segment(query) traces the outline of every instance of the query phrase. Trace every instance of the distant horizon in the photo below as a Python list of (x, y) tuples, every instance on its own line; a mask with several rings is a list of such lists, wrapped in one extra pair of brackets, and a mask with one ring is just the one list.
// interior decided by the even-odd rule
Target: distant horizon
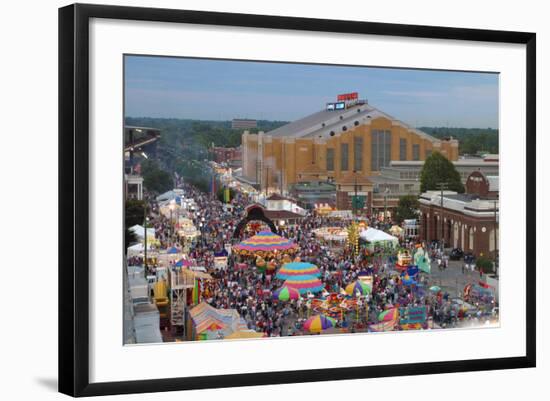
[(366, 99), (375, 107), (410, 126), (476, 128), (481, 127), (499, 129), (499, 77), (498, 73), (408, 69), (404, 68), (327, 65), (149, 56), (124, 56), (125, 116), (150, 116), (137, 118), (168, 118), (210, 121), (229, 121), (235, 118), (276, 121), (294, 121), (324, 109), (325, 104), (335, 100), (340, 93), (359, 92), (359, 98)]
[[(231, 122), (233, 119), (223, 119), (219, 120), (213, 119), (183, 118), (177, 117), (163, 117), (141, 116), (125, 116), (125, 118), (138, 119), (147, 119), (170, 120), (189, 120), (193, 121), (216, 122)], [(494, 130), (499, 130), (499, 128), (489, 127), (474, 127), (452, 126), (421, 125), (416, 127), (410, 126), (417, 129), (422, 127), (435, 128), (462, 129), (483, 130), (487, 129)], [(290, 123), (293, 121), (285, 120), (257, 119), (251, 118), (245, 118), (235, 117), (234, 119), (243, 119), (259, 121), (280, 122)]]

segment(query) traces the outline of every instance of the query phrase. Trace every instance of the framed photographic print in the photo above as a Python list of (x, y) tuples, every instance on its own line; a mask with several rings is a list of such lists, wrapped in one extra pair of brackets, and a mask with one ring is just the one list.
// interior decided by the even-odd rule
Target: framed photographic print
[(78, 4), (59, 9), (59, 391), (74, 396), (84, 396), (530, 367), (535, 366), (535, 33), (531, 33), (271, 16)]

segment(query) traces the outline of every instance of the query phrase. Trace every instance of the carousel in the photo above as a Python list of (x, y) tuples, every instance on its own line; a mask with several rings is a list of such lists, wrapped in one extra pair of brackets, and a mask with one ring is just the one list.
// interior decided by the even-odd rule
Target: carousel
[(283, 262), (290, 261), (291, 255), (295, 254), (298, 249), (298, 245), (293, 241), (280, 236), (270, 231), (262, 231), (232, 247), (234, 252), (243, 257), (255, 258), (255, 263), (257, 268), (268, 273), (274, 273), (282, 258)]

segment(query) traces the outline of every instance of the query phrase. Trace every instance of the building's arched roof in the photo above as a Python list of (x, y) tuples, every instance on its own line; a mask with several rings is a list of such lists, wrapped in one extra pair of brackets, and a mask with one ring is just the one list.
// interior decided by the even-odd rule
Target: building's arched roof
[(269, 132), (265, 134), (274, 137), (311, 138), (328, 138), (332, 136), (339, 135), (348, 130), (352, 130), (358, 125), (370, 124), (370, 121), (377, 118), (385, 118), (391, 121), (394, 125), (399, 125), (428, 140), (434, 143), (441, 141), (425, 133), (404, 123), (366, 103), (363, 104), (358, 104), (343, 110), (334, 110), (332, 111), (322, 110), (305, 117), (292, 122)]

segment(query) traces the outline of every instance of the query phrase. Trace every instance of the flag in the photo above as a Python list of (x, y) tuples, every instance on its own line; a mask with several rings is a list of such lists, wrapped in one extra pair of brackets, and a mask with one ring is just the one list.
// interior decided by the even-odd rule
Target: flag
[(230, 189), (227, 187), (225, 187), (224, 190), (224, 201), (225, 203), (229, 203), (230, 201)]
[(216, 193), (216, 185), (215, 176), (216, 175), (212, 174), (211, 179), (211, 193), (214, 194)]
[(199, 303), (200, 293), (199, 281), (200, 280), (196, 279), (194, 281), (194, 286), (192, 292), (192, 300), (193, 304), (197, 304)]

